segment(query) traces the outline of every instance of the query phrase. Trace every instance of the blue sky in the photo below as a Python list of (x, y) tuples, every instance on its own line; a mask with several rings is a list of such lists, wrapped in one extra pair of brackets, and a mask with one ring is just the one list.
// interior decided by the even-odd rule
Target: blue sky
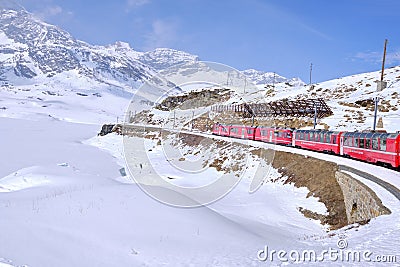
[(241, 70), (251, 68), (267, 71), (274, 71), (286, 77), (299, 77), (308, 83), (310, 63), (313, 63), (313, 83), (364, 72), (380, 70), (382, 57), (384, 40), (388, 39), (387, 67), (400, 64), (400, 0), (337, 0), (333, 1), (315, 0), (147, 0), (114, 0), (110, 1), (90, 0), (18, 0), (24, 7), (47, 22), (62, 27), (78, 39), (94, 44), (105, 45), (120, 41), (128, 42), (134, 50), (146, 51), (159, 47), (167, 47), (185, 51), (197, 55), (203, 60), (220, 62)]

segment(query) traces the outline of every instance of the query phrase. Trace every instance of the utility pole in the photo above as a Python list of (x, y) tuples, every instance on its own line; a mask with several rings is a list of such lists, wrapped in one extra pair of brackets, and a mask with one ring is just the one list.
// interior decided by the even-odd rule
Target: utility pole
[[(377, 87), (377, 92), (381, 91), (386, 88), (387, 84), (387, 83), (383, 81), (384, 77), (384, 70), (385, 66), (386, 52), (387, 44), (388, 40), (386, 38), (384, 44), (384, 49), (382, 63), (381, 78), (379, 82), (378, 80)], [(376, 129), (377, 114), (378, 110), (379, 106), (378, 107), (379, 101), (380, 100), (378, 96), (379, 95), (377, 95), (374, 100), (374, 112), (373, 131), (377, 130)]]
[(386, 39), (385, 38), (384, 49), (382, 64), (381, 79), (381, 81), (383, 81), (384, 75), (385, 62), (386, 56), (386, 49), (388, 40)]
[(309, 83), (311, 87), (312, 84), (312, 69), (313, 65), (311, 62), (310, 67), (310, 82)]

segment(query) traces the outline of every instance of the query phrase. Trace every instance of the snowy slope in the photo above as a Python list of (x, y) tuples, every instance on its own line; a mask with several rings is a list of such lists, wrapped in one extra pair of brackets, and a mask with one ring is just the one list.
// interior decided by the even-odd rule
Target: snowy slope
[(270, 72), (266, 72), (253, 69), (249, 69), (241, 71), (249, 80), (258, 85), (274, 84), (279, 83), (292, 83), (300, 80), (301, 79), (297, 78), (288, 79), (275, 73)]
[[(399, 109), (400, 103), (400, 66), (385, 69), (384, 81), (387, 81), (389, 87), (377, 93), (377, 85), (376, 81), (380, 79), (381, 71), (353, 75), (315, 84), (311, 89), (309, 85), (302, 84), (289, 86), (283, 83), (276, 85), (275, 88), (268, 87), (267, 95), (268, 100), (272, 101), (285, 98), (293, 99), (323, 98), (332, 110), (335, 115), (321, 120), (322, 123), (325, 123), (335, 130), (366, 130), (372, 128), (374, 111), (373, 110), (373, 100), (376, 96), (380, 98), (378, 117), (382, 117), (383, 121), (384, 127), (388, 132), (398, 131), (400, 123), (400, 113)], [(259, 86), (260, 90), (265, 89)]]

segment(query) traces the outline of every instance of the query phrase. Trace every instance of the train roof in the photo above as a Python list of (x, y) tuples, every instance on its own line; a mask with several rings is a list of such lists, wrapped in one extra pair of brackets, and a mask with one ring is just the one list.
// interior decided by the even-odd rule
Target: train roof
[(390, 133), (372, 132), (345, 132), (344, 135), (346, 137), (352, 137), (373, 138), (377, 137), (382, 138), (391, 138), (395, 139), (400, 136), (400, 133)]
[(295, 130), (295, 132), (311, 132), (326, 133), (333, 133), (337, 134), (341, 132), (342, 131), (331, 131), (325, 130), (315, 129), (312, 129), (308, 130)]

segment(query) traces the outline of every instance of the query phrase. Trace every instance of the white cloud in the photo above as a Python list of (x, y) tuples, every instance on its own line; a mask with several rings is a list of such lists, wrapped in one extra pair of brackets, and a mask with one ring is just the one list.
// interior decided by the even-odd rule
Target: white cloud
[(152, 50), (156, 48), (165, 47), (170, 47), (176, 42), (177, 38), (178, 22), (174, 20), (163, 20), (159, 19), (152, 22), (152, 28), (151, 32), (145, 35), (145, 45), (144, 50)]
[(69, 17), (69, 18), (73, 16), (73, 12), (64, 10), (63, 8), (57, 5), (50, 5), (38, 10), (37, 10), (33, 12), (37, 17), (45, 21), (50, 20), (55, 17), (62, 17), (65, 19)]
[[(352, 58), (355, 60), (361, 60), (367, 62), (375, 63), (379, 63), (382, 62), (383, 52), (359, 52)], [(400, 50), (396, 50), (398, 51), (387, 53), (385, 62), (390, 65), (391, 64), (400, 63)]]
[(322, 32), (317, 30), (314, 28), (307, 25), (303, 23), (299, 23), (304, 29), (315, 35), (320, 37), (320, 38), (330, 41), (334, 39), (330, 36)]
[(63, 11), (63, 9), (59, 6), (52, 6), (45, 8), (43, 11), (43, 13), (47, 16), (55, 16), (62, 13)]
[(127, 0), (126, 3), (127, 9), (126, 11), (128, 12), (133, 9), (150, 3), (150, 0)]

